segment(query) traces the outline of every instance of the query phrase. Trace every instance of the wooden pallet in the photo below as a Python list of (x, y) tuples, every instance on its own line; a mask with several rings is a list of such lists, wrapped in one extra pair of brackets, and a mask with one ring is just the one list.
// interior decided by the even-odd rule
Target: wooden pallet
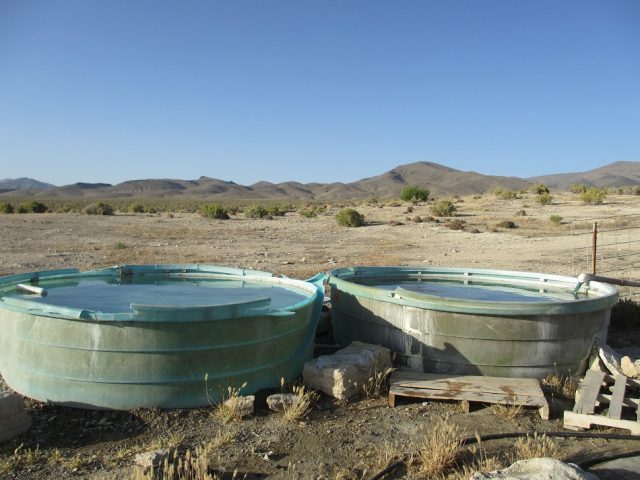
[(461, 400), (467, 412), (471, 402), (538, 407), (542, 419), (549, 419), (549, 407), (537, 379), (508, 378), (481, 376), (471, 376), (423, 373), (400, 371), (395, 371), (390, 378), (389, 405), (393, 407), (396, 403), (396, 397), (411, 397), (432, 400)]
[[(564, 411), (564, 427), (570, 429), (587, 429), (594, 425), (599, 425), (630, 430), (632, 434), (640, 434), (640, 399), (630, 396), (629, 390), (633, 388), (637, 391), (640, 387), (640, 381), (621, 375), (612, 376), (600, 371), (588, 370), (576, 394), (576, 401), (573, 411)], [(635, 410), (635, 421), (622, 419), (623, 408)], [(606, 415), (601, 413), (605, 406), (609, 406)]]

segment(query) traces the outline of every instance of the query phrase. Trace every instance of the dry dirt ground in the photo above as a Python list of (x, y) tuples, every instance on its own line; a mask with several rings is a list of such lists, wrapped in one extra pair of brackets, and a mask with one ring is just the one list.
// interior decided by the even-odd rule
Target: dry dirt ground
[[(85, 270), (120, 264), (157, 263), (205, 263), (270, 271), (302, 279), (337, 267), (361, 265), (431, 265), (523, 270), (574, 275), (589, 263), (583, 251), (577, 254), (574, 246), (588, 244), (589, 231), (574, 236), (577, 225), (590, 225), (589, 221), (570, 224), (570, 220), (639, 214), (640, 196), (609, 196), (602, 206), (584, 206), (571, 194), (555, 195), (554, 205), (540, 206), (531, 193), (515, 200), (500, 200), (491, 195), (457, 200), (458, 219), (466, 221), (465, 231), (449, 230), (442, 221), (412, 222), (415, 216), (429, 217), (429, 205), (417, 205), (408, 213), (408, 203), (357, 205), (367, 222), (363, 228), (339, 228), (332, 217), (338, 206), (315, 218), (304, 218), (294, 211), (273, 219), (245, 219), (241, 213), (226, 221), (204, 219), (195, 213), (119, 214), (104, 217), (79, 214), (46, 214), (0, 215), (0, 274), (73, 267)], [(554, 400), (552, 421), (541, 421), (536, 411), (507, 412), (490, 406), (465, 415), (457, 404), (441, 402), (407, 402), (389, 409), (384, 398), (364, 398), (341, 404), (323, 396), (309, 416), (300, 422), (286, 423), (279, 414), (268, 413), (263, 397), (258, 396), (256, 417), (224, 424), (213, 415), (213, 408), (170, 411), (145, 410), (129, 412), (88, 411), (53, 406), (26, 399), (34, 423), (30, 431), (0, 447), (0, 477), (26, 479), (81, 477), (131, 478), (134, 453), (172, 447), (181, 455), (203, 444), (210, 444), (210, 464), (221, 477), (252, 478), (369, 478), (400, 452), (414, 452), (437, 420), (448, 416), (463, 436), (514, 431), (562, 431), (561, 412), (565, 404)], [(637, 448), (633, 443), (567, 440), (557, 440), (562, 458), (577, 459), (604, 451)], [(483, 455), (496, 455), (506, 462), (514, 457), (514, 440), (486, 443)], [(418, 464), (397, 469), (389, 478), (421, 478)], [(497, 222), (512, 219), (519, 227), (514, 229), (496, 228)], [(563, 224), (556, 226), (548, 220), (551, 215), (563, 216)]]

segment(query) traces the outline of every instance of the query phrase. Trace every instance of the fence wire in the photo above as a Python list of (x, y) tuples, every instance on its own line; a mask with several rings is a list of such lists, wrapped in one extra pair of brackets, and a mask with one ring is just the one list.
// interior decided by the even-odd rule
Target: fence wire
[[(584, 272), (628, 280), (640, 281), (640, 215), (627, 215), (602, 218), (589, 218), (571, 221), (572, 257), (572, 270), (575, 275)], [(618, 287), (622, 297), (640, 297), (640, 288), (634, 287)], [(598, 226), (594, 249), (594, 226)]]

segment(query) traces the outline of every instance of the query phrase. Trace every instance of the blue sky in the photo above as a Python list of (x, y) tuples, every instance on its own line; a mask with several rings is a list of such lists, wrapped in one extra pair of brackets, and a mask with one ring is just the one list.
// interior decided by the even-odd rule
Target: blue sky
[(351, 181), (385, 172), (395, 166), (423, 160), (487, 174), (526, 176), (588, 170), (618, 160), (640, 161), (640, 2), (636, 0), (436, 1), (182, 1), (0, 0), (0, 178), (28, 176), (60, 185), (78, 181), (115, 183), (136, 178), (197, 178), (202, 175), (248, 184), (258, 181)]

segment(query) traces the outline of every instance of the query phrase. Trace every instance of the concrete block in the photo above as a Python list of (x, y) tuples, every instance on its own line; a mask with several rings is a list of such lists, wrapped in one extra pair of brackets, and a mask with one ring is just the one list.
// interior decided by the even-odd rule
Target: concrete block
[(305, 363), (303, 370), (303, 381), (309, 387), (339, 399), (348, 399), (359, 393), (370, 378), (378, 372), (384, 371), (392, 366), (390, 350), (381, 346), (354, 341), (347, 347), (340, 350), (331, 355), (322, 356)]
[(0, 443), (13, 438), (29, 429), (31, 425), (31, 418), (24, 409), (22, 397), (16, 393), (6, 390), (0, 390)]

